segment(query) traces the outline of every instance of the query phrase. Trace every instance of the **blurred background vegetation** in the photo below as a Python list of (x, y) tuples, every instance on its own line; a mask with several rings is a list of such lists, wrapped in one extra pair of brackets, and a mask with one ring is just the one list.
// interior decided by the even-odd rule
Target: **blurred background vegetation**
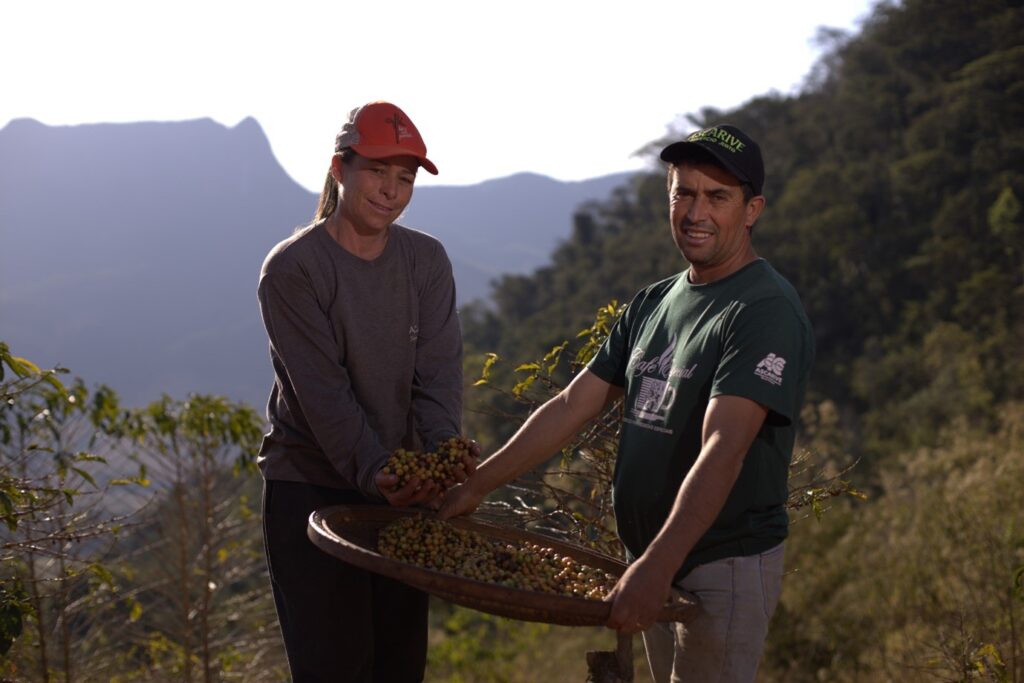
[[(797, 449), (803, 475), (795, 472), (795, 508), (785, 587), (760, 674), (760, 681), (1024, 681), (1024, 351), (1024, 9), (1018, 0), (907, 0), (877, 6), (859, 34), (822, 33), (829, 48), (799, 95), (763, 95), (731, 111), (703, 110), (678, 126), (680, 133), (719, 122), (734, 122), (761, 142), (766, 157), (768, 209), (754, 231), (755, 246), (800, 292), (817, 334), (818, 355)], [(0, 347), (0, 679), (16, 681), (280, 681), (287, 677), (262, 556), (259, 516), (260, 477), (252, 465), (264, 421), (251, 407), (212, 396), (160, 397), (144, 409), (124, 409), (112, 391), (30, 363), (32, 350)], [(470, 383), (487, 367), (487, 382), (467, 390), (466, 432), (491, 450), (512, 432), (538, 399), (567, 381), (597, 313), (628, 300), (638, 288), (685, 267), (668, 234), (664, 176), (639, 175), (607, 201), (579, 207), (571, 236), (553, 254), (549, 267), (496, 281), (492, 302), (471, 304), (462, 311)], [(432, 614), (428, 681), (583, 681), (586, 649), (613, 649), (612, 632), (509, 621), (436, 602)], [(557, 498), (538, 483), (505, 496), (511, 510), (518, 494), (543, 513), (558, 504), (579, 514), (543, 520), (612, 550), (598, 479), (566, 486), (573, 498)], [(594, 448), (553, 458), (553, 466), (592, 470)], [(865, 496), (831, 496), (821, 480)], [(566, 342), (560, 364), (545, 364), (545, 354)], [(607, 445), (607, 432), (597, 432), (584, 446)]]

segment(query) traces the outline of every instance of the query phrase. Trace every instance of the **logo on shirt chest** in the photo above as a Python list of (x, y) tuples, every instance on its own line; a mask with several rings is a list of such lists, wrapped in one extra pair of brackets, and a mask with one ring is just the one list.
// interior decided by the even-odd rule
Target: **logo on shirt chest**
[(659, 376), (668, 379), (677, 341), (673, 338), (661, 354), (645, 359), (646, 348), (642, 347), (635, 348), (630, 357), (627, 367), (627, 372), (631, 375)]
[(416, 342), (418, 339), (418, 334), (419, 330), (418, 325), (411, 325), (409, 328), (409, 342)]
[(636, 348), (631, 355), (627, 368), (628, 375), (639, 378), (628, 421), (636, 425), (671, 433), (670, 429), (655, 427), (650, 423), (666, 423), (671, 409), (675, 402), (677, 387), (680, 381), (692, 378), (697, 367), (697, 362), (690, 367), (678, 367), (673, 365), (676, 343), (673, 338), (662, 353), (645, 358), (646, 348)]
[(669, 411), (675, 401), (676, 391), (669, 383), (655, 378), (645, 376), (640, 378), (640, 385), (634, 402), (632, 411), (635, 417), (640, 420), (660, 422), (665, 422)]

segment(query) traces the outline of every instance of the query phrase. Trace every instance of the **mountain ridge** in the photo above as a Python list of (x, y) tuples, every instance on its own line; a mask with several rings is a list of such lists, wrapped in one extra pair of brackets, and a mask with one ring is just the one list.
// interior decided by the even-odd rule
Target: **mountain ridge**
[[(310, 222), (318, 197), (293, 180), (274, 157), (269, 140), (257, 120), (249, 116), (230, 128), (209, 118), (186, 121), (82, 124), (52, 127), (29, 118), (15, 119), (0, 129), (0, 335), (16, 353), (43, 365), (64, 365), (89, 382), (109, 384), (130, 404), (147, 403), (165, 393), (178, 398), (193, 392), (221, 394), (257, 405), (265, 400), (272, 376), (255, 294), (259, 270), (266, 253), (294, 229)], [(565, 182), (526, 172), (469, 186), (420, 186), (400, 223), (440, 238), (453, 262), (460, 303), (488, 297), (490, 280), (504, 273), (524, 273), (544, 265), (556, 244), (570, 234), (573, 209), (583, 202), (604, 197), (633, 174), (626, 173), (585, 181)]]

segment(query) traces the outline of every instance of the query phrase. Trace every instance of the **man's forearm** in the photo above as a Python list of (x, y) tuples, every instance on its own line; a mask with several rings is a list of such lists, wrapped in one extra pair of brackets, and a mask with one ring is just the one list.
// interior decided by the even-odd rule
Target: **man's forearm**
[(698, 541), (710, 527), (725, 503), (742, 467), (744, 454), (722, 452), (713, 440), (705, 444), (700, 456), (680, 487), (669, 517), (644, 554), (668, 576), (674, 575)]
[(507, 443), (477, 467), (477, 476), (481, 489), (493, 490), (541, 464), (568, 443), (576, 431), (563, 416), (567, 411), (560, 394), (536, 410)]
[(569, 443), (586, 422), (598, 414), (607, 404), (621, 393), (621, 389), (610, 385), (585, 369), (570, 385), (532, 414), (511, 439), (478, 467), (475, 475), (471, 481), (475, 489), (485, 494), (540, 465)]
[(737, 397), (726, 396), (713, 398), (706, 415), (702, 450), (696, 462), (681, 485), (668, 518), (645, 552), (644, 557), (668, 576), (674, 575), (698, 541), (711, 526), (723, 507), (740, 473), (747, 453), (766, 416), (766, 409), (751, 401)]

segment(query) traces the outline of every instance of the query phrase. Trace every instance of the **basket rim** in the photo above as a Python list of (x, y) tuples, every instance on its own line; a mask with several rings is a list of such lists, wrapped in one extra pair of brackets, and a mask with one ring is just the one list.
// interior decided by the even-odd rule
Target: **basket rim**
[[(394, 520), (409, 516), (436, 517), (432, 511), (418, 508), (399, 508), (382, 505), (336, 505), (312, 511), (306, 531), (312, 542), (327, 553), (350, 564), (400, 581), (453, 603), (503, 617), (573, 626), (605, 626), (611, 611), (610, 602), (502, 586), (431, 569), (385, 557), (355, 537), (354, 530), (376, 527), (375, 531)], [(619, 577), (627, 567), (625, 563), (602, 553), (535, 532), (494, 524), (469, 515), (446, 520), (455, 527), (479, 532), (493, 538), (523, 540), (540, 544)], [(698, 606), (693, 600), (679, 599), (662, 607), (658, 621), (683, 621)]]

